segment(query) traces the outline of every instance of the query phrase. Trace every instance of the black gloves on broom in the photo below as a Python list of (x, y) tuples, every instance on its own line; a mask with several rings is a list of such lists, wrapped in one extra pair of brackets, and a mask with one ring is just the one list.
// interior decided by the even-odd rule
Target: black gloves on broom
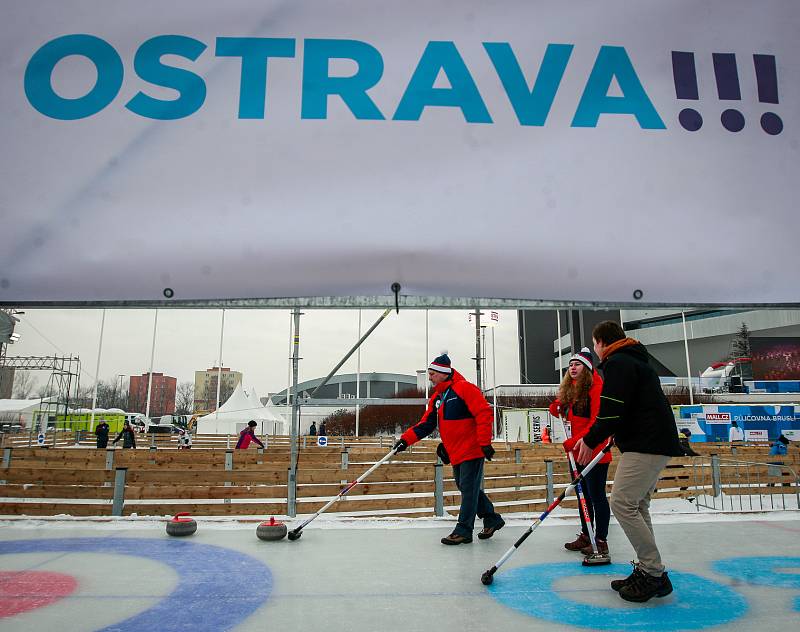
[(493, 456), (494, 456), (495, 452), (494, 448), (490, 445), (486, 445), (488, 446), (481, 446), (481, 450), (483, 451), (484, 456), (486, 460), (491, 461)]
[(403, 451), (408, 447), (408, 443), (403, 439), (401, 438), (394, 444), (393, 449), (398, 453)]

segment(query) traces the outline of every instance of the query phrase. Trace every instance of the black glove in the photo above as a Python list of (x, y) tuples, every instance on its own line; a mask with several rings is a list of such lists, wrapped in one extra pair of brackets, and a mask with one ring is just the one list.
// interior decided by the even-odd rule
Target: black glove
[(437, 455), (441, 460), (445, 464), (450, 464), (450, 459), (445, 447), (443, 443), (439, 443), (436, 450)]
[(481, 446), (481, 450), (482, 450), (484, 455), (487, 460), (491, 461), (493, 456), (494, 456), (495, 452), (494, 448), (490, 445), (485, 445), (487, 446)]
[(403, 451), (408, 447), (408, 443), (403, 439), (401, 438), (394, 444), (393, 449), (398, 453)]

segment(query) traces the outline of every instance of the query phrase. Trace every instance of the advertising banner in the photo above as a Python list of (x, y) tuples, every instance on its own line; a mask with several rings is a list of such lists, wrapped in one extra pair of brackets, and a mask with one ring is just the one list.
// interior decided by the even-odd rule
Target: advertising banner
[[(458, 297), (620, 303), (797, 304), (800, 177), (796, 177), (800, 139), (800, 6), (795, 0), (658, 0), (443, 2), (226, 0), (4, 2), (0, 33), (0, 221), (0, 304), (7, 305), (336, 297), (345, 305), (359, 297), (391, 296), (394, 283), (403, 296), (432, 298), (431, 307)], [(565, 237), (571, 227), (583, 227), (580, 254), (565, 260)], [(725, 244), (709, 255), (707, 240)], [(754, 239), (770, 246), (753, 250)]]
[(775, 439), (781, 434), (795, 430), (800, 431), (800, 412), (794, 404), (760, 405), (717, 404), (713, 405), (673, 406), (676, 417), (676, 423), (679, 430), (684, 427), (689, 428), (692, 432), (692, 441), (728, 441), (731, 422), (735, 422), (742, 431), (746, 440), (750, 437), (757, 441)]

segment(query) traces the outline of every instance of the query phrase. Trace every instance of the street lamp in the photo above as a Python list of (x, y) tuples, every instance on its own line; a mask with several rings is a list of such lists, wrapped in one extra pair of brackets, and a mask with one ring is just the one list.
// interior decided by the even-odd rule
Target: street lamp
[(490, 311), (487, 326), (491, 329), (492, 335), (492, 347), (493, 391), (493, 402), (494, 426), (495, 434), (497, 431), (497, 423), (498, 419), (497, 404), (496, 362), (495, 328), (499, 325), (499, 311)]
[[(477, 379), (479, 388), (483, 391), (485, 385), (484, 374), (481, 368), (481, 364), (485, 359), (485, 328), (490, 328), (492, 332), (493, 362), (493, 402), (494, 433), (496, 433), (497, 425), (497, 399), (495, 337), (494, 330), (499, 324), (499, 311), (493, 311), (483, 312), (476, 309), (476, 311), (468, 313), (470, 325), (475, 317), (476, 335), (476, 345)], [(481, 345), (481, 336), (483, 340)], [(484, 318), (488, 315), (488, 319)], [(483, 321), (480, 317), (484, 317)]]
[[(116, 390), (115, 397), (115, 405), (116, 407), (122, 408), (121, 403), (122, 403), (122, 394), (123, 382), (126, 375), (124, 374), (117, 374), (119, 385)], [(116, 404), (120, 404), (119, 406)]]

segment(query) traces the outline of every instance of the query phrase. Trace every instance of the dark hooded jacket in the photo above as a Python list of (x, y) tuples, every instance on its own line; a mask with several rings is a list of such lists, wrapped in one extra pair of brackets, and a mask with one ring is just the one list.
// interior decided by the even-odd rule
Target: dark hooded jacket
[(620, 452), (634, 452), (670, 456), (683, 456), (678, 439), (675, 419), (670, 405), (663, 392), (657, 374), (649, 363), (649, 357), (645, 347), (641, 343), (627, 338), (626, 343), (618, 345), (606, 355), (600, 366), (604, 372), (603, 389), (600, 398), (600, 408), (595, 423), (584, 437), (584, 441), (588, 447), (595, 448), (612, 435)]

